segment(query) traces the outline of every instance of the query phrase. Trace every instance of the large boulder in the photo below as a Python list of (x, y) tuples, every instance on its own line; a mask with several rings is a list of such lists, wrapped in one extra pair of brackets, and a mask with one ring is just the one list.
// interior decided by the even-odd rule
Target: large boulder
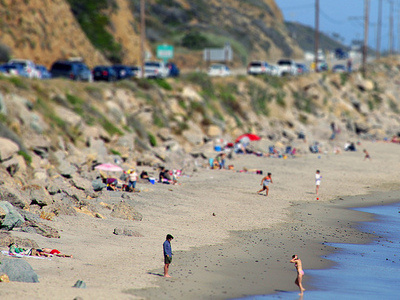
[(57, 230), (41, 222), (29, 221), (25, 221), (21, 226), (21, 231), (31, 233), (35, 233), (43, 236), (49, 238), (60, 238), (60, 235)]
[(19, 151), (19, 147), (16, 143), (11, 140), (6, 138), (0, 137), (0, 161), (4, 161), (9, 159)]
[(113, 209), (110, 215), (113, 217), (128, 220), (137, 220), (141, 221), (144, 217), (138, 212), (130, 205), (123, 201), (122, 201), (115, 205), (114, 205)]
[(38, 244), (34, 241), (26, 238), (22, 238), (13, 236), (10, 232), (4, 231), (0, 231), (0, 247), (7, 247), (12, 243), (16, 244), (20, 247), (27, 249), (32, 248), (39, 248)]
[(10, 185), (1, 185), (0, 188), (0, 199), (4, 201), (6, 201), (13, 205), (14, 207), (23, 208), (28, 208), (30, 204), (30, 199), (25, 195), (17, 188)]
[(25, 186), (21, 190), (26, 193), (27, 197), (29, 198), (31, 202), (30, 205), (35, 204), (40, 206), (41, 207), (48, 205), (49, 205), (53, 202), (49, 194), (45, 188), (41, 186), (33, 184)]
[(10, 281), (25, 282), (31, 283), (35, 283), (39, 282), (38, 276), (30, 265), (25, 260), (14, 258), (4, 258), (0, 265), (0, 274), (4, 274), (4, 273), (8, 275)]
[(11, 230), (15, 227), (19, 227), (24, 221), (24, 219), (14, 206), (12, 206), (9, 202), (5, 201), (0, 201), (0, 208), (1, 208), (3, 212), (2, 213), (3, 217), (0, 221), (0, 229)]

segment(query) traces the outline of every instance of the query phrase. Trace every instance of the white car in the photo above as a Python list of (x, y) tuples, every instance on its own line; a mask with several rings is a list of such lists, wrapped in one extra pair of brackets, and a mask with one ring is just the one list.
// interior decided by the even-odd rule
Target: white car
[(231, 75), (230, 69), (225, 65), (223, 64), (214, 64), (212, 65), (211, 65), (208, 71), (208, 75), (211, 76), (220, 76), (222, 77)]
[(269, 66), (267, 62), (263, 61), (253, 61), (251, 62), (250, 62), (247, 69), (247, 73), (250, 75), (256, 75), (267, 74), (269, 70)]
[(146, 61), (144, 67), (144, 77), (147, 78), (165, 78), (169, 75), (169, 70), (166, 66), (164, 62), (158, 61)]
[(280, 76), (291, 75), (297, 75), (298, 71), (297, 70), (297, 66), (295, 62), (293, 60), (289, 59), (280, 59), (277, 64), (279, 69), (279, 72)]
[(24, 68), (29, 78), (40, 78), (40, 73), (37, 69), (35, 64), (32, 61), (24, 59), (12, 59), (7, 63), (13, 65), (18, 65)]

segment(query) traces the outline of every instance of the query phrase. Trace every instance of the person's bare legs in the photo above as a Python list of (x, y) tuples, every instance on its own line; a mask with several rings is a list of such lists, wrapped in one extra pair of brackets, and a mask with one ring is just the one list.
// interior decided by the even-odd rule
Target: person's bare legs
[(319, 185), (316, 185), (316, 195), (318, 195), (319, 189)]
[(265, 187), (266, 191), (266, 196), (268, 196), (269, 191), (269, 187), (267, 186)]
[(257, 192), (259, 194), (267, 188), (264, 186), (263, 187), (263, 188)]
[(299, 274), (298, 275), (296, 279), (295, 284), (298, 285), (298, 286), (300, 290), (300, 294), (298, 295), (302, 295), (305, 290), (302, 285), (302, 279), (303, 275)]
[(172, 277), (168, 274), (169, 268), (169, 264), (165, 264), (164, 267), (164, 277)]

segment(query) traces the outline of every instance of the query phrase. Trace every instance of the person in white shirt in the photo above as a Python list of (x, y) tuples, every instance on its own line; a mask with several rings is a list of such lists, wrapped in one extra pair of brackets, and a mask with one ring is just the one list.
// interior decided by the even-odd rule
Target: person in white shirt
[(315, 177), (316, 189), (316, 193), (318, 196), (319, 188), (319, 187), (321, 183), (321, 179), (322, 177), (320, 173), (320, 170), (317, 170), (316, 173)]
[(135, 191), (136, 184), (138, 177), (138, 176), (135, 170), (130, 170), (129, 177), (128, 187), (130, 191)]

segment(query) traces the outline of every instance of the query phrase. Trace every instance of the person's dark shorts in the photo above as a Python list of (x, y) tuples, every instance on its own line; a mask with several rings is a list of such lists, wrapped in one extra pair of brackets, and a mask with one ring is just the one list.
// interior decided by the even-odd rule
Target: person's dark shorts
[(165, 255), (164, 258), (164, 263), (166, 264), (170, 264), (172, 261), (172, 256), (169, 256)]

